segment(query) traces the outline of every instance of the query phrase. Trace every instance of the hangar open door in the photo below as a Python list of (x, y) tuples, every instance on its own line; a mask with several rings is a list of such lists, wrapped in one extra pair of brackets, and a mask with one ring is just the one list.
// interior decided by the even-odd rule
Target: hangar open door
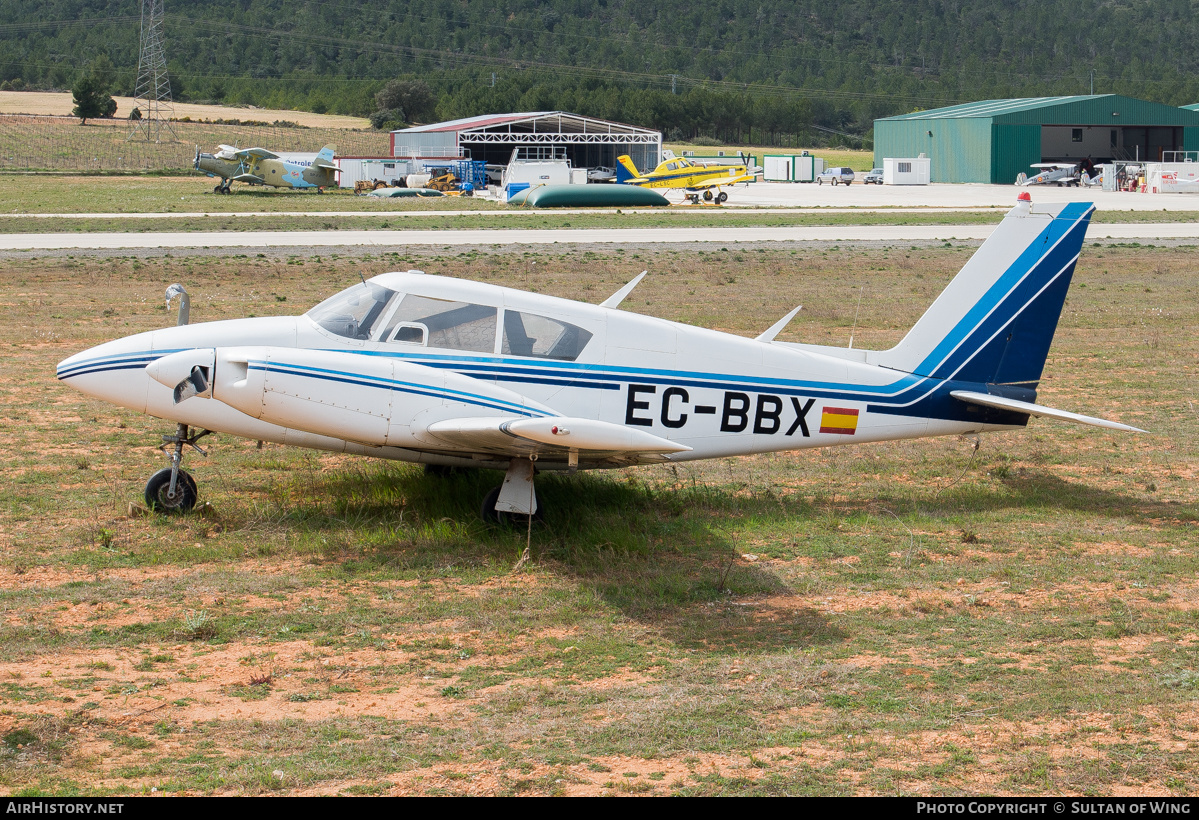
[(1078, 160), (1090, 157), (1095, 164), (1119, 160), (1161, 161), (1164, 152), (1183, 150), (1183, 128), (1179, 126), (1133, 126), (1079, 125), (1067, 126), (1042, 126), (1041, 162), (1049, 162)]

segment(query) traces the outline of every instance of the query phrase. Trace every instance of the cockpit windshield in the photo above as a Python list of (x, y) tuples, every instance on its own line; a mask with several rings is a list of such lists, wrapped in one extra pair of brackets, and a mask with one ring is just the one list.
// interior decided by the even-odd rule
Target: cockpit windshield
[(366, 340), (370, 338), (373, 326), (385, 314), (388, 304), (400, 294), (371, 282), (352, 287), (325, 300), (310, 310), (306, 315), (327, 331), (349, 339)]

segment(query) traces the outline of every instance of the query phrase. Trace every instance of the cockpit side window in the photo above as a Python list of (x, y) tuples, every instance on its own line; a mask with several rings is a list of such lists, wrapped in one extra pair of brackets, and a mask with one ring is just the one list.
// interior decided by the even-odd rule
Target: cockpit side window
[(408, 293), (391, 316), (387, 327), (379, 337), (383, 342), (423, 343), (430, 347), (489, 353), (494, 352), (498, 313), (496, 307), (425, 297)]
[(389, 303), (397, 296), (395, 292), (371, 282), (349, 288), (327, 299), (308, 311), (307, 316), (327, 331), (349, 339), (365, 340), (370, 338), (373, 325), (380, 319)]
[(525, 356), (575, 362), (594, 334), (575, 325), (535, 314), (505, 310), (504, 317), (504, 331), (501, 352), (508, 355)]

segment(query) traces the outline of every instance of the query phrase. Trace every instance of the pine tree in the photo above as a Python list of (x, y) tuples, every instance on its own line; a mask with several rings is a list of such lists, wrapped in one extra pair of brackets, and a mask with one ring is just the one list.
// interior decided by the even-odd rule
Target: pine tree
[(81, 125), (85, 125), (88, 118), (114, 116), (116, 109), (116, 103), (110, 95), (110, 89), (113, 79), (113, 65), (107, 57), (103, 55), (91, 63), (87, 70), (79, 76), (72, 88), (74, 107), (71, 115), (81, 118)]

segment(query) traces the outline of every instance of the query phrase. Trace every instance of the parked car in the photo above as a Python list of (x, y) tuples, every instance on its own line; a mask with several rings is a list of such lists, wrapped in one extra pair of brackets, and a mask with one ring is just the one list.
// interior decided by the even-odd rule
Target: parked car
[(837, 167), (827, 169), (817, 176), (816, 180), (819, 185), (829, 181), (832, 185), (843, 184), (848, 185), (852, 183), (855, 177), (853, 170), (847, 167)]
[(863, 179), (863, 184), (874, 184), (883, 185), (883, 169), (879, 168), (875, 168), (868, 172)]

